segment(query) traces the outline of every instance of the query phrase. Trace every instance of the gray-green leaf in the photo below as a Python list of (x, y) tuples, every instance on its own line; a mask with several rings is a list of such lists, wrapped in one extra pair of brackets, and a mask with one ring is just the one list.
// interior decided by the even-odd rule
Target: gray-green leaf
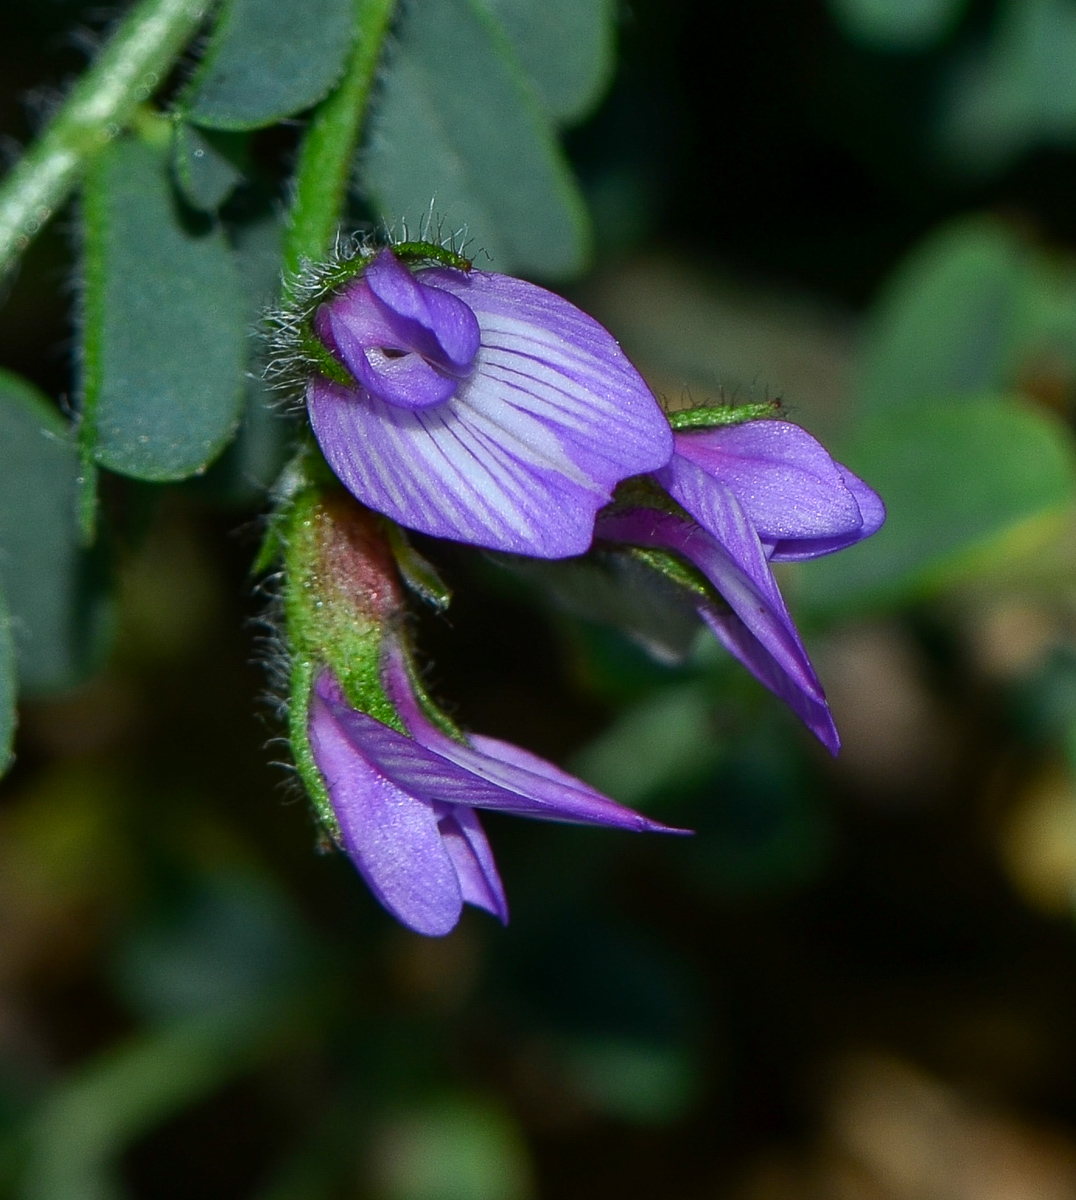
[(310, 107), (323, 99), (340, 79), (355, 35), (355, 0), (229, 0), (224, 5), (205, 58), (189, 89), (185, 113), (193, 122), (213, 129), (236, 130), (262, 128)]
[(469, 251), (496, 270), (550, 278), (574, 275), (585, 265), (589, 232), (584, 204), (553, 134), (518, 63), (510, 41), (477, 0), (425, 0), (407, 11), (372, 120), (372, 138), (360, 161), (361, 182), (388, 223), (405, 220), (412, 235), (420, 232), (431, 209), (444, 234), (465, 228)]
[(974, 171), (995, 171), (1024, 150), (1037, 145), (1071, 146), (1076, 136), (1076, 11), (1069, 0), (1008, 0), (999, 7), (992, 38), (980, 51), (967, 58), (953, 74), (951, 93), (943, 105), (939, 131), (941, 145), (955, 161)]
[(887, 521), (882, 530), (866, 542), (798, 570), (798, 594), (811, 608), (831, 612), (898, 602), (974, 572), (982, 555), (994, 554), (1028, 522), (1063, 512), (1076, 495), (1076, 459), (1071, 436), (1061, 423), (1018, 399), (992, 396), (920, 406), (911, 412), (877, 414), (864, 424), (853, 443), (839, 456), (878, 491), (887, 505)]
[(151, 481), (178, 480), (201, 472), (228, 443), (237, 425), (243, 395), (246, 352), (246, 309), (232, 256), (219, 229), (191, 230), (177, 209), (168, 176), (167, 149), (121, 140), (98, 157), (87, 183), (83, 208), (85, 228), (82, 341), (82, 445), (87, 458), (120, 474)]
[(17, 689), (15, 651), (10, 620), (3, 594), (0, 591), (0, 776), (4, 773), (11, 762), (16, 718), (15, 702)]
[(92, 573), (93, 562), (79, 547), (75, 519), (78, 455), (64, 421), (50, 403), (26, 381), (0, 371), (0, 577), (7, 600), (16, 652), (20, 689), (37, 692), (68, 687), (86, 674), (101, 649), (103, 627), (107, 624), (100, 592)]
[(1021, 315), (1032, 279), (1030, 256), (1015, 236), (999, 223), (976, 218), (947, 227), (919, 246), (891, 279), (877, 306), (868, 337), (857, 391), (860, 402), (867, 408), (879, 410), (911, 402), (974, 395), (1005, 388), (1005, 372), (1022, 329)]
[(924, 50), (941, 41), (953, 31), (966, 6), (967, 0), (830, 0), (830, 7), (836, 20), (851, 39), (881, 50)]
[(557, 123), (578, 120), (594, 107), (610, 81), (614, 64), (615, 6), (610, 0), (481, 0), (505, 31), (546, 113)]
[(255, 335), (268, 305), (279, 298), (282, 264), (283, 226), (275, 210), (235, 228), (233, 235), (235, 255), (246, 299), (251, 352), (242, 418), (234, 440), (205, 476), (194, 484), (220, 502), (246, 506), (263, 500), (284, 467), (295, 428), (294, 416), (283, 411), (278, 394), (273, 392), (262, 378), (264, 367), (264, 340)]
[(173, 141), (173, 169), (177, 185), (188, 202), (200, 211), (213, 212), (223, 203), (242, 179), (242, 174), (211, 140), (186, 122), (180, 121), (176, 123)]

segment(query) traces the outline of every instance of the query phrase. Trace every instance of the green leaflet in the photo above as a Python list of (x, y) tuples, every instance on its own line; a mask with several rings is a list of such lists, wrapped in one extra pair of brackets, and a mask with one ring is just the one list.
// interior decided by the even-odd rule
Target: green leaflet
[[(100, 653), (108, 623), (99, 582), (93, 576), (93, 560), (80, 550), (75, 519), (78, 455), (65, 423), (50, 403), (27, 382), (0, 371), (0, 580), (7, 599), (22, 691), (49, 691), (69, 686), (84, 677)], [(4, 688), (5, 669), (0, 665), (0, 694)]]
[(184, 114), (196, 124), (219, 130), (241, 130), (265, 127), (316, 104), (328, 94), (342, 76), (355, 35), (354, 0), (226, 0), (207, 52), (188, 90)]
[(999, 223), (978, 218), (946, 227), (929, 238), (902, 264), (882, 295), (869, 330), (857, 391), (864, 408), (880, 410), (904, 403), (947, 397), (956, 398), (1005, 389), (1005, 376), (1019, 332), (1021, 312), (1031, 275), (1030, 257), (1014, 235)]
[(173, 136), (173, 170), (177, 185), (185, 198), (193, 207), (206, 212), (213, 212), (225, 201), (242, 179), (241, 173), (211, 139), (189, 124), (177, 120)]
[(713, 697), (705, 683), (691, 681), (664, 688), (648, 696), (643, 702), (627, 709), (572, 761), (572, 769), (591, 784), (629, 806), (642, 803), (664, 789), (695, 783), (716, 765), (726, 751), (724, 745), (714, 736)]
[(855, 395), (866, 411), (880, 412), (902, 407), (911, 420), (921, 404), (931, 405), (942, 397), (958, 405), (986, 394), (1033, 393), (1076, 370), (1076, 273), (1068, 259), (1035, 248), (998, 220), (980, 217), (960, 220), (932, 234), (907, 257), (886, 286), (868, 327)]
[(212, 0), (140, 0), (130, 5), (107, 43), (94, 56), (94, 62), (67, 92), (64, 102), (0, 184), (0, 276), (5, 274), (52, 215), (61, 209), (81, 178), (89, 161), (134, 120), (146, 115), (139, 110), (171, 72), (177, 57), (201, 24)]
[(893, 51), (911, 51), (928, 49), (952, 33), (966, 6), (968, 0), (830, 0), (829, 7), (846, 35), (853, 40), (877, 49)]
[(263, 380), (265, 341), (256, 334), (269, 304), (279, 299), (284, 228), (277, 214), (271, 210), (233, 229), (234, 253), (245, 298), (249, 353), (248, 376), (245, 381), (243, 411), (236, 437), (207, 473), (193, 485), (224, 503), (243, 505), (263, 502), (267, 492), (284, 467), (296, 423), (282, 411), (282, 398)]
[(999, 5), (990, 40), (971, 51), (945, 97), (937, 136), (942, 148), (958, 164), (978, 174), (998, 170), (1021, 153), (1037, 145), (1070, 146), (1076, 127), (1076, 11), (1068, 0), (1009, 0)]
[(15, 703), (16, 697), (16, 672), (15, 651), (10, 619), (2, 592), (0, 592), (0, 776), (11, 763), (16, 717)]
[(230, 440), (238, 422), (244, 389), (247, 312), (232, 256), (218, 228), (191, 229), (176, 206), (168, 176), (167, 148), (121, 140), (100, 156), (88, 180), (83, 207), (84, 231), (82, 352), (82, 416), (80, 439), (85, 459), (127, 476), (150, 481), (178, 480), (202, 472)]
[(370, 97), (397, 0), (358, 0), (356, 11), (357, 42), (339, 85), (311, 117), (296, 160), (284, 248), (284, 301), (295, 299), (294, 290), (305, 261), (319, 262), (329, 254), (344, 213), (354, 156), (364, 129)]
[(613, 71), (615, 54), (615, 7), (611, 0), (480, 0), (503, 28), (546, 113), (556, 122), (569, 122), (580, 119), (595, 106), (609, 82)]
[(1010, 542), (1037, 520), (1064, 511), (1076, 495), (1076, 460), (1070, 434), (1059, 422), (1019, 400), (1002, 396), (985, 396), (956, 403), (947, 401), (917, 407), (914, 413), (881, 414), (864, 423), (851, 443), (838, 456), (877, 490), (887, 505), (888, 519), (880, 532), (865, 542), (820, 561), (804, 565), (797, 573), (798, 596), (810, 607), (829, 613), (901, 601), (971, 572), (984, 553), (999, 559)]
[[(372, 119), (370, 144), (359, 159), (360, 180), (387, 223), (405, 221), (409, 235), (436, 237), (465, 229), (468, 254), (477, 257), (476, 266), (549, 278), (569, 276), (583, 269), (590, 239), (584, 205), (550, 127), (517, 60), (508, 37), (477, 0), (425, 0), (406, 11)], [(428, 232), (424, 224), (432, 212), (436, 227)]]

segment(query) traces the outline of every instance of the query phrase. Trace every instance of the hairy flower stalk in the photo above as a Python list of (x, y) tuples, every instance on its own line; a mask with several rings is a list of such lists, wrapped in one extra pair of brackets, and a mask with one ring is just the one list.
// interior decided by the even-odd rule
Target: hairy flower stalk
[(290, 734), (300, 772), (328, 835), (348, 854), (380, 903), (406, 926), (424, 935), (441, 936), (457, 925), (464, 903), (480, 907), (506, 922), (509, 906), (477, 811), (483, 808), (538, 819), (641, 831), (676, 832), (622, 806), (533, 754), (492, 738), (462, 735), (434, 708), (417, 684), (403, 630), (403, 592), (379, 518), (336, 488), (311, 487), (294, 498), (283, 535), (286, 556), (285, 613), (291, 661)]
[(670, 459), (673, 441), (665, 416), (644, 382), (607, 330), (561, 297), (525, 281), (473, 269), (468, 262), (431, 245), (407, 244), (357, 256), (322, 290), (303, 300), (307, 310), (283, 324), (306, 330), (300, 344), (310, 356), (305, 394), (312, 430), (331, 469), (350, 492), (367, 505), (410, 529), (486, 548), (545, 558), (583, 554), (591, 543), (595, 516), (622, 479), (658, 469)]
[(813, 437), (792, 423), (760, 419), (722, 428), (676, 433), (673, 459), (653, 476), (675, 504), (645, 496), (628, 498), (600, 515), (596, 532), (600, 539), (670, 551), (692, 564), (726, 603), (717, 606), (700, 597), (697, 611), (730, 653), (795, 711), (826, 747), (836, 754), (840, 742), (824, 693), (773, 574), (772, 562), (805, 560), (835, 552), (877, 532), (885, 518), (884, 506), (875, 492), (829, 455)]

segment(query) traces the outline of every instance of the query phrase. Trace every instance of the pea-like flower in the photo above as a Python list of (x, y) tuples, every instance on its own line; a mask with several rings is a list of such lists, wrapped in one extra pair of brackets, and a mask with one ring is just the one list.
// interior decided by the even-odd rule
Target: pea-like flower
[(383, 662), (382, 683), (408, 733), (402, 733), (349, 705), (331, 670), (323, 670), (316, 683), (309, 708), (308, 733), (313, 759), (325, 782), (344, 847), (380, 903), (407, 927), (431, 937), (446, 934), (457, 924), (465, 903), (484, 909), (507, 924), (508, 902), (476, 810), (485, 809), (543, 820), (594, 825), (640, 831), (677, 832), (620, 805), (532, 753), (496, 739), (474, 735), (463, 743), (441, 731), (423, 712), (412, 691), (402, 651), (389, 640)]
[(805, 430), (784, 421), (760, 420), (711, 430), (676, 433), (673, 460), (653, 476), (680, 508), (628, 504), (611, 509), (598, 520), (597, 535), (607, 540), (670, 550), (694, 564), (726, 602), (728, 608), (702, 603), (698, 611), (726, 647), (767, 687), (787, 703), (832, 753), (839, 749), (839, 740), (825, 695), (771, 570), (771, 562), (806, 560), (838, 551), (878, 531), (885, 519), (885, 508), (876, 493), (838, 462)]
[(312, 323), (316, 334), (343, 371), (314, 372), (305, 395), (313, 431), (330, 467), (347, 489), (365, 504), (410, 529), (487, 548), (546, 558), (580, 555), (590, 546), (596, 512), (609, 501), (619, 480), (663, 467), (672, 453), (671, 431), (659, 405), (614, 339), (601, 325), (561, 297), (524, 281), (498, 274), (440, 266), (412, 270), (385, 248), (354, 278), (318, 307)]

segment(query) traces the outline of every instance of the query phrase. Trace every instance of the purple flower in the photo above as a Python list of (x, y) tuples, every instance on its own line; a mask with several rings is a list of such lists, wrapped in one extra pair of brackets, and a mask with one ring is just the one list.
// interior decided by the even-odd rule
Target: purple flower
[(445, 734), (426, 717), (414, 695), (400, 648), (389, 642), (384, 656), (383, 685), (410, 737), (351, 707), (330, 670), (321, 672), (310, 700), (308, 733), (313, 756), (326, 786), (346, 850), (380, 903), (404, 925), (429, 937), (444, 935), (457, 925), (464, 902), (481, 908), (508, 922), (507, 903), (492, 853), (475, 810), (482, 808), (538, 819), (605, 826), (640, 831), (677, 832), (620, 805), (542, 759), (508, 743), (475, 735), (463, 743)]
[(816, 440), (799, 427), (782, 421), (762, 420), (711, 430), (676, 434), (673, 460), (653, 476), (685, 512), (642, 506), (612, 509), (598, 520), (597, 535), (603, 539), (671, 550), (693, 563), (727, 602), (728, 610), (702, 604), (699, 613), (728, 649), (764, 684), (788, 704), (834, 754), (840, 743), (822, 688), (773, 576), (770, 562), (808, 559), (838, 551), (878, 531), (886, 514), (881, 500), (868, 486), (831, 457)]
[(316, 373), (307, 387), (307, 404), (314, 433), (333, 472), (360, 501), (411, 529), (494, 549), (551, 559), (584, 553), (590, 544), (595, 516), (621, 479), (662, 467), (670, 458), (673, 443), (666, 419), (642, 379), (605, 328), (565, 300), (535, 285), (502, 275), (437, 267), (411, 272), (386, 248), (338, 295), (320, 307), (314, 321), (317, 334), (355, 381), (351, 387)]

